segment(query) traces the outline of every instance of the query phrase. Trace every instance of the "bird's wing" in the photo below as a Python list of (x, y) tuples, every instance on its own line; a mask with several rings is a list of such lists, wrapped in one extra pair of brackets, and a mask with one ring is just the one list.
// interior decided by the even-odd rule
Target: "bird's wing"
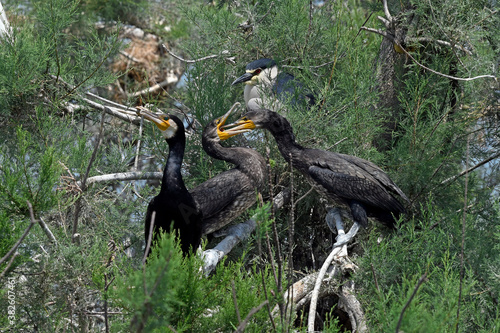
[(292, 75), (288, 73), (284, 72), (280, 72), (276, 78), (276, 81), (273, 87), (273, 91), (280, 100), (285, 101), (289, 98), (292, 105), (296, 105), (305, 101), (310, 105), (315, 105), (315, 98), (313, 94), (306, 90), (302, 82), (298, 80)]
[(396, 185), (382, 169), (373, 163), (369, 161), (353, 156), (341, 154), (337, 154), (343, 158), (353, 164), (363, 169), (368, 173), (390, 192), (394, 193), (398, 195), (403, 198), (407, 203), (409, 200), (402, 190)]
[[(307, 171), (310, 177), (324, 188), (328, 192), (336, 196), (349, 200), (355, 200), (368, 205), (395, 212), (404, 210), (401, 204), (388, 191), (385, 185), (378, 180), (381, 176), (376, 173), (384, 172), (374, 165), (378, 170), (373, 174), (364, 168), (359, 166), (359, 162), (354, 164), (351, 160), (343, 158), (347, 155), (324, 152), (321, 155), (314, 158)], [(389, 180), (388, 176), (384, 174)]]
[(207, 219), (215, 215), (233, 202), (245, 189), (240, 180), (243, 175), (238, 169), (232, 169), (221, 173), (214, 177), (209, 179), (191, 190), (190, 192), (195, 201), (203, 214), (203, 218)]

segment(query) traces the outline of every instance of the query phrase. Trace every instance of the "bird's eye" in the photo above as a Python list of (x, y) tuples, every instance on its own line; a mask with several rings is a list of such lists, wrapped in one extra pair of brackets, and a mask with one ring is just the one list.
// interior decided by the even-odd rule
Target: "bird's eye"
[(241, 119), (242, 121), (246, 121), (249, 119), (246, 117), (242, 117)]
[(256, 69), (253, 74), (256, 75), (260, 74), (262, 70), (259, 68), (260, 69)]

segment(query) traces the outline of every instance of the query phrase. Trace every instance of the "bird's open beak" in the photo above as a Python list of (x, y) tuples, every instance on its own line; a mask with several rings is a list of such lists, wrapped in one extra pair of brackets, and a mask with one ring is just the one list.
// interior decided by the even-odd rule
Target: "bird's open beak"
[(136, 111), (138, 116), (142, 116), (146, 119), (154, 123), (161, 131), (165, 131), (167, 128), (171, 126), (169, 122), (169, 118), (168, 115), (164, 114), (158, 114), (158, 115), (151, 112), (145, 108), (141, 107), (136, 107), (137, 111)]
[(235, 85), (235, 84), (244, 82), (249, 81), (252, 79), (253, 75), (253, 73), (247, 72), (241, 76), (234, 81), (233, 81), (231, 85)]
[(236, 102), (227, 113), (220, 117), (217, 126), (217, 133), (220, 139), (221, 140), (225, 140), (237, 134), (239, 133), (237, 133), (233, 134), (229, 133), (223, 128), (228, 118), (240, 105), (240, 103)]
[(255, 129), (256, 127), (255, 123), (251, 120), (245, 117), (242, 117), (235, 122), (224, 126), (224, 130), (228, 135), (232, 136), (243, 133), (249, 132)]

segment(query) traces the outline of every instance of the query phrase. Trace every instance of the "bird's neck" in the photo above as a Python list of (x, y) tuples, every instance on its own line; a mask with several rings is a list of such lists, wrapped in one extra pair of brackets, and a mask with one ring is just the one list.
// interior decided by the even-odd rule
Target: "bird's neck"
[(182, 164), (185, 148), (185, 138), (179, 138), (174, 141), (168, 141), (169, 147), (169, 153), (166, 164), (164, 170), (162, 179), (162, 183), (160, 192), (166, 192), (181, 188), (182, 189), (186, 189), (181, 175), (181, 170)]
[(303, 147), (296, 142), (294, 136), (292, 132), (283, 132), (279, 135), (275, 135), (272, 133), (275, 138), (278, 148), (281, 154), (286, 161), (290, 163), (290, 158), (294, 156), (299, 152), (303, 150)]
[(244, 153), (245, 148), (235, 147), (224, 147), (218, 142), (207, 142), (204, 144), (204, 148), (208, 155), (216, 159), (222, 160), (231, 163), (235, 165), (239, 165), (242, 161)]
[(279, 127), (267, 128), (271, 133), (275, 139), (279, 150), (284, 159), (288, 162), (290, 162), (290, 158), (296, 155), (304, 149), (304, 148), (295, 141), (295, 135), (293, 134), (293, 130), (289, 122), (285, 119), (279, 115), (276, 115), (284, 119), (281, 123), (283, 125)]

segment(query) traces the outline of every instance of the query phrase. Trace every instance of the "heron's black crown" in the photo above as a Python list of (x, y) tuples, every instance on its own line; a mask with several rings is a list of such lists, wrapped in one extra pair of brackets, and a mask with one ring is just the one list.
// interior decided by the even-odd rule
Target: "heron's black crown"
[(250, 70), (271, 68), (271, 67), (276, 66), (276, 62), (272, 59), (266, 58), (262, 58), (251, 62), (246, 66), (246, 70)]

